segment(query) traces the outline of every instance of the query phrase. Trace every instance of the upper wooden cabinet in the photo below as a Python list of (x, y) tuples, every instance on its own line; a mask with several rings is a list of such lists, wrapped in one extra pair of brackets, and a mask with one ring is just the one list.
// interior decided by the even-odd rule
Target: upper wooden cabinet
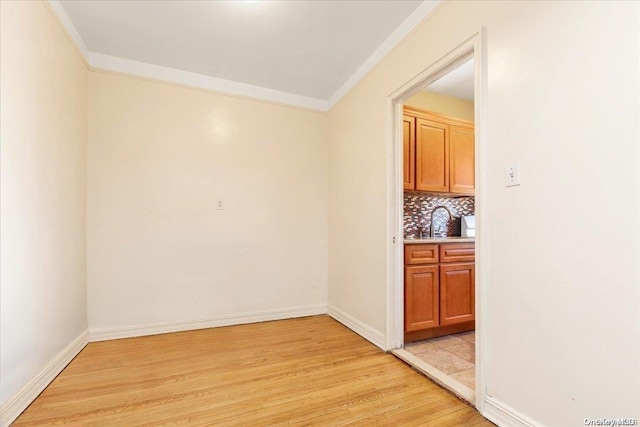
[(415, 189), (415, 152), (416, 148), (415, 139), (415, 125), (416, 121), (415, 117), (405, 116), (403, 118), (403, 171), (404, 189)]
[(449, 136), (449, 126), (445, 124), (418, 118), (417, 123), (416, 146), (416, 172), (415, 189), (424, 191), (443, 192), (449, 192), (449, 172), (450, 167), (449, 162), (450, 145)]
[(474, 194), (475, 186), (475, 141), (474, 128), (470, 127), (455, 126), (451, 125), (450, 128), (450, 192), (460, 194)]
[(404, 183), (404, 189), (443, 193), (466, 194), (474, 195), (475, 185), (475, 148), (474, 123), (410, 107), (405, 107), (403, 120)]

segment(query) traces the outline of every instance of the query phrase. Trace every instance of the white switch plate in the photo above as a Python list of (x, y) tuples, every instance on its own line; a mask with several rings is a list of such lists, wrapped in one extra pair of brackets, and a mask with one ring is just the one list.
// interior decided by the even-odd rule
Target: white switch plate
[(519, 164), (515, 163), (513, 164), (509, 164), (505, 166), (505, 187), (517, 186), (521, 185), (520, 184), (520, 175)]
[(224, 204), (223, 200), (220, 200), (220, 199), (216, 201), (216, 209), (219, 210), (224, 210)]

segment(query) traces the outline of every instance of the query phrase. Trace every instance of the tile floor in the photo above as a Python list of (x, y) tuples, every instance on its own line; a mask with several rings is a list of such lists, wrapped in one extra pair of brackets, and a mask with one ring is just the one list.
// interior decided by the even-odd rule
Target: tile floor
[(405, 345), (405, 350), (464, 385), (475, 391), (475, 331), (467, 332), (420, 341)]

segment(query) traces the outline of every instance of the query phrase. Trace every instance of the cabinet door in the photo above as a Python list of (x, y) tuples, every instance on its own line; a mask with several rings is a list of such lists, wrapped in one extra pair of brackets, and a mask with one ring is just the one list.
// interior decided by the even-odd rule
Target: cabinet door
[(454, 126), (450, 126), (450, 192), (461, 194), (474, 194), (475, 186), (475, 141), (473, 128)]
[(415, 118), (410, 116), (405, 115), (403, 118), (403, 181), (404, 189), (413, 190), (415, 189), (415, 152), (416, 148), (415, 139)]
[(405, 332), (415, 331), (435, 327), (439, 325), (439, 309), (438, 286), (438, 279), (439, 273), (437, 264), (432, 266), (425, 266), (405, 267)]
[(444, 124), (423, 119), (417, 119), (416, 124), (416, 190), (440, 192), (449, 192), (449, 126)]
[(440, 284), (439, 288), (440, 294), (440, 325), (442, 326), (475, 320), (475, 263), (460, 263), (458, 264), (452, 264), (440, 265)]

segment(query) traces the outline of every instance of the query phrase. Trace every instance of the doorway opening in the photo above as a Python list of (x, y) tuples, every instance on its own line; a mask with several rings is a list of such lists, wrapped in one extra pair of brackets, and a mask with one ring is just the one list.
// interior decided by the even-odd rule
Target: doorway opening
[(392, 353), (439, 384), (481, 409), (484, 398), (482, 383), (482, 308), (484, 299), (482, 265), (482, 198), (486, 78), (483, 30), (479, 32), (400, 88), (389, 97), (392, 122), (393, 155), (390, 228), (397, 244), (390, 244), (391, 276), (389, 280), (388, 309), (388, 347)]

